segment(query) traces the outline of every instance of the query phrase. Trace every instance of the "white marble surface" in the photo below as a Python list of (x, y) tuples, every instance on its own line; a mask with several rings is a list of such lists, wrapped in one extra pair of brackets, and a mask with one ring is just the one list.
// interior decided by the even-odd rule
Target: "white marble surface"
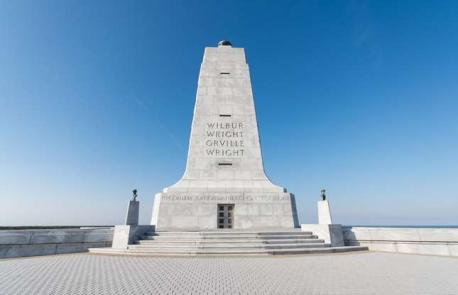
[(129, 244), (133, 244), (147, 232), (151, 232), (154, 231), (154, 227), (150, 225), (116, 225), (114, 229), (113, 237), (112, 248), (117, 249), (127, 249)]
[(458, 228), (399, 228), (377, 227), (343, 227), (345, 244), (348, 245), (357, 245), (366, 246), (373, 251), (381, 251), (420, 254), (451, 256), (458, 256)]
[(301, 224), (301, 230), (307, 232), (312, 232), (319, 237), (318, 238), (322, 239), (333, 247), (339, 247), (344, 246), (344, 241), (343, 234), (342, 225), (338, 224)]
[(282, 228), (292, 228), (298, 226), (294, 195), (286, 192), (285, 188), (272, 184), (265, 174), (263, 164), (249, 70), (243, 48), (234, 48), (230, 46), (206, 47), (200, 71), (186, 167), (183, 177), (176, 183), (155, 196), (152, 222), (158, 230), (198, 230), (215, 229), (217, 224), (217, 204), (234, 204), (234, 229)]
[(126, 219), (125, 224), (128, 225), (138, 225), (139, 215), (139, 201), (135, 201), (131, 200), (132, 201), (129, 201), (126, 214)]
[(331, 212), (328, 200), (321, 200), (317, 202), (318, 216), (318, 224), (331, 224), (333, 223), (332, 220)]
[(113, 235), (113, 228), (87, 228), (83, 229), (75, 228), (73, 229), (47, 229), (25, 230), (0, 230), (0, 258), (20, 257), (29, 256), (45, 255), (65, 253), (84, 252), (90, 248), (111, 246)]

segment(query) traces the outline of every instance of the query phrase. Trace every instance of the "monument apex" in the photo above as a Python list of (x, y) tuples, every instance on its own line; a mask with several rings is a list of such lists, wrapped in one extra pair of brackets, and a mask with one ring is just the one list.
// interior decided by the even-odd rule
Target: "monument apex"
[(243, 48), (234, 48), (229, 40), (220, 41), (217, 47), (207, 47), (201, 64), (186, 167), (183, 177), (175, 184), (166, 188), (155, 196), (152, 223), (160, 231), (185, 230), (212, 230), (220, 228), (247, 229), (290, 228), (298, 227), (298, 223), (294, 195), (287, 192), (285, 188), (272, 184), (265, 174), (264, 170), (249, 69)]

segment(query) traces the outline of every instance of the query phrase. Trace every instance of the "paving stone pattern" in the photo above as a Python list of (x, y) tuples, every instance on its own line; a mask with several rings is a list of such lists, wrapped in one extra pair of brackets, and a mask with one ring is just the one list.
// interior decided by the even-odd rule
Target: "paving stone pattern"
[(168, 294), (365, 294), (458, 294), (458, 258), (368, 252), (347, 254), (290, 256), (286, 257), (250, 257), (246, 258), (228, 257), (209, 257), (187, 258), (110, 256), (83, 254), (63, 255), (0, 260), (0, 294)]

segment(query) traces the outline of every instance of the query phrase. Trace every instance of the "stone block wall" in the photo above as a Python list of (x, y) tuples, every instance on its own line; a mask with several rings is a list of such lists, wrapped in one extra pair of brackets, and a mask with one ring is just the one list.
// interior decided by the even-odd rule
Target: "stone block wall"
[(113, 236), (113, 227), (107, 227), (105, 228), (69, 228), (43, 229), (0, 230), (0, 258), (7, 258), (33, 256), (58, 254), (82, 252), (88, 251), (88, 248), (105, 247), (111, 247)]
[(345, 245), (352, 246), (367, 246), (369, 250), (376, 251), (392, 252), (416, 254), (436, 255), (447, 256), (458, 256), (458, 228), (422, 228), (418, 227), (414, 228), (408, 227), (403, 228), (379, 227), (355, 227), (345, 226), (343, 229)]

